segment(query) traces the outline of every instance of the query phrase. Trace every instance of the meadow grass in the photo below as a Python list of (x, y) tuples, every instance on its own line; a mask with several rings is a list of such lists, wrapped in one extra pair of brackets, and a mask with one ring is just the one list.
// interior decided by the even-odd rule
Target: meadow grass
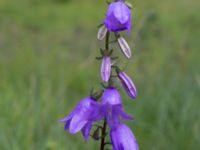
[[(106, 9), (104, 1), (90, 0), (81, 1), (75, 0), (46, 0), (42, 1), (36, 0), (0, 0), (0, 7), (0, 150), (7, 150), (91, 150), (97, 150), (100, 144), (91, 140), (85, 144), (81, 134), (71, 135), (63, 130), (63, 125), (55, 121), (61, 119), (69, 113), (76, 105), (80, 99), (88, 95), (92, 86), (99, 87), (100, 77), (100, 63), (93, 58), (99, 54), (98, 50), (102, 43), (96, 40), (97, 25), (103, 20)], [(132, 101), (121, 89), (125, 110), (136, 118), (133, 122), (127, 122), (132, 129), (138, 141), (141, 150), (200, 150), (200, 70), (199, 51), (200, 43), (199, 39), (200, 33), (199, 27), (200, 23), (200, 17), (198, 9), (199, 1), (176, 0), (158, 1), (154, 0), (146, 1), (132, 0), (134, 9), (133, 10), (134, 24), (131, 35), (124, 34), (131, 46), (134, 57), (128, 64), (126, 71), (133, 78), (138, 90), (138, 97), (136, 101)], [(121, 56), (123, 67), (128, 63)], [(116, 54), (121, 54), (118, 48), (114, 47)]]

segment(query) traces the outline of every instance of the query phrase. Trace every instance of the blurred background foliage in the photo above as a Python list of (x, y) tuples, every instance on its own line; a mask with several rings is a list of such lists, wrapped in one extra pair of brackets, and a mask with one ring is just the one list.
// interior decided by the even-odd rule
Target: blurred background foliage
[[(106, 1), (97, 0), (0, 0), (0, 150), (7, 150), (81, 150), (79, 149), (90, 150), (98, 149), (99, 143), (92, 140), (85, 144), (80, 133), (74, 136), (63, 131), (63, 125), (55, 121), (62, 118), (73, 109), (80, 99), (88, 95), (91, 87), (99, 88), (100, 76), (100, 62), (93, 58), (99, 54), (98, 50), (102, 43), (96, 40), (97, 26), (103, 21), (106, 10)], [(133, 5), (132, 14), (133, 12), (134, 23), (131, 35), (124, 33), (125, 38), (129, 41), (134, 56), (128, 64), (126, 71), (133, 78), (138, 90), (138, 99), (133, 102), (121, 89), (125, 110), (135, 117), (135, 121), (127, 122), (132, 129), (138, 141), (141, 150), (200, 150), (200, 62), (199, 58), (200, 36), (200, 16), (199, 12), (200, 0), (150, 0), (146, 1), (136, 0), (129, 0)], [(121, 56), (122, 67), (128, 63)], [(114, 47), (116, 54), (121, 54), (118, 47)]]

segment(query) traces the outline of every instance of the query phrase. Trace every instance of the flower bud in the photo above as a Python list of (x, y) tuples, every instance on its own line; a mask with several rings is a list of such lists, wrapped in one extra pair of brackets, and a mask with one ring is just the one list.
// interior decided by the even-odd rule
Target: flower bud
[(126, 1), (125, 3), (128, 7), (128, 8), (132, 9), (133, 8), (131, 3), (130, 3)]
[(122, 52), (126, 58), (130, 59), (132, 54), (131, 55), (131, 50), (128, 44), (124, 38), (120, 36), (117, 40), (119, 45)]
[(104, 24), (108, 30), (108, 31), (117, 32), (121, 31), (126, 30), (130, 31), (131, 27), (131, 19), (132, 21), (131, 11), (127, 5), (122, 1), (116, 1), (118, 2), (113, 2), (109, 4), (108, 10), (106, 16), (106, 20), (105, 18)]
[(120, 71), (118, 72), (117, 70), (118, 76), (119, 78), (122, 84), (122, 85), (129, 96), (133, 99), (135, 99), (137, 96), (137, 91), (135, 86), (133, 82), (129, 76), (124, 72)]
[(100, 27), (97, 35), (97, 39), (99, 40), (103, 40), (106, 35), (107, 32), (107, 28), (103, 25), (104, 26)]
[(102, 60), (101, 73), (101, 75), (103, 82), (108, 82), (110, 78), (111, 70), (111, 60), (109, 56), (104, 56)]
[(99, 140), (100, 138), (100, 128), (98, 126), (97, 128), (94, 132), (92, 136), (94, 140)]
[(124, 124), (119, 124), (118, 126), (111, 128), (110, 132), (110, 136), (112, 144), (114, 150), (139, 150), (139, 146), (138, 145), (135, 137), (130, 128)]

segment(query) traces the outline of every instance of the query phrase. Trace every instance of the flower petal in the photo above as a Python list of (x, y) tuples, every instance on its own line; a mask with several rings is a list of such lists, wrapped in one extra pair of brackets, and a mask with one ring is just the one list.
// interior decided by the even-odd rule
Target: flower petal
[(116, 2), (116, 4), (114, 5), (116, 5), (114, 10), (113, 11), (114, 15), (118, 21), (122, 24), (124, 24), (129, 20), (130, 12), (129, 8), (123, 3), (125, 2)]
[(118, 106), (113, 106), (113, 113), (112, 111), (113, 115), (119, 116), (117, 117), (120, 118), (127, 120), (133, 120), (133, 117), (127, 114), (124, 110), (122, 105), (116, 105)]
[(82, 133), (84, 137), (85, 141), (85, 143), (88, 139), (90, 134), (90, 131), (92, 127), (92, 122), (90, 122), (86, 124), (82, 130)]
[(69, 130), (70, 133), (73, 134), (77, 133), (79, 131), (84, 127), (87, 122), (86, 117), (85, 119), (82, 115), (76, 114), (78, 115), (75, 115), (72, 119), (70, 123)]
[(66, 121), (64, 128), (64, 130), (69, 130), (69, 127), (71, 120), (67, 120), (69, 121)]
[(63, 119), (56, 121), (59, 122), (66, 122), (71, 119), (74, 113), (73, 112), (71, 113), (66, 117)]
[(122, 110), (121, 109), (120, 116), (123, 118), (121, 119), (129, 120), (133, 120), (135, 118), (129, 115), (125, 112)]

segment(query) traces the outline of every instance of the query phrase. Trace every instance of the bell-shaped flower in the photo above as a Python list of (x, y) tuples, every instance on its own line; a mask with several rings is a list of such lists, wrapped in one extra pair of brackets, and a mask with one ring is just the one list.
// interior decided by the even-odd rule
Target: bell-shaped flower
[(131, 29), (131, 23), (132, 19), (131, 12), (130, 8), (121, 0), (120, 1), (114, 2), (113, 1), (110, 5), (109, 3), (108, 10), (106, 15), (106, 19), (104, 20), (104, 24), (108, 30), (108, 31), (117, 32), (121, 31), (126, 30), (130, 31)]
[(90, 130), (92, 126), (92, 122), (100, 120), (102, 115), (100, 115), (98, 109), (99, 111), (100, 106), (94, 99), (90, 97), (87, 97), (82, 100), (81, 100), (74, 110), (65, 118), (61, 120), (58, 121), (60, 122), (64, 122), (65, 124), (65, 125), (64, 129), (69, 131), (72, 134), (74, 134), (82, 130), (82, 133), (85, 139), (86, 142), (88, 138), (90, 133)]
[(119, 78), (121, 82), (123, 87), (129, 96), (133, 99), (135, 99), (137, 96), (137, 91), (135, 86), (131, 78), (124, 72), (120, 71), (117, 69), (116, 68), (117, 75), (118, 73), (118, 78)]
[(128, 115), (128, 114), (124, 112), (122, 103), (121, 102), (121, 97), (119, 93), (116, 88), (112, 87), (111, 87), (107, 89), (106, 89), (103, 94), (102, 97), (101, 109), (104, 114), (105, 118), (106, 116), (107, 121), (110, 126), (116, 126), (114, 125), (119, 124), (121, 119), (131, 120), (134, 118)]
[(116, 126), (111, 128), (110, 133), (111, 142), (113, 147), (113, 150), (139, 150), (139, 146), (138, 145), (136, 139), (131, 130), (129, 127), (123, 124), (119, 124)]
[(109, 56), (104, 56), (102, 60), (101, 71), (101, 77), (103, 82), (108, 82), (110, 78), (111, 70), (111, 60)]

